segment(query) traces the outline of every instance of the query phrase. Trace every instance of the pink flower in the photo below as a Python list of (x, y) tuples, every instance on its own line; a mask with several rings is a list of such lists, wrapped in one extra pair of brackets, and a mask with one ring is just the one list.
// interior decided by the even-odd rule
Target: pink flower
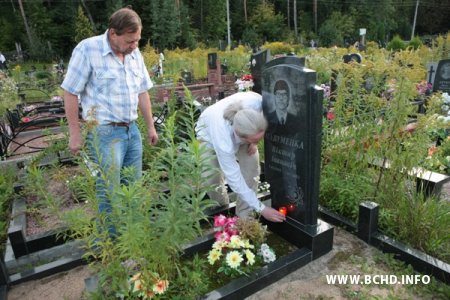
[(221, 232), (217, 232), (215, 235), (216, 242), (217, 241), (228, 241), (226, 242), (230, 241), (231, 237), (228, 232), (223, 231)]
[(230, 237), (235, 235), (239, 235), (239, 231), (235, 229), (228, 228), (227, 227), (226, 232)]
[(238, 219), (238, 217), (237, 216), (233, 217), (227, 218), (226, 224), (229, 226), (235, 226), (236, 223)]
[(416, 84), (416, 90), (419, 96), (424, 95), (429, 91), (431, 91), (432, 87), (432, 84), (427, 82), (427, 81), (424, 80), (419, 83)]
[(226, 225), (227, 223), (227, 218), (223, 215), (220, 214), (220, 215), (215, 216), (214, 219), (214, 226), (217, 227), (222, 227)]
[(215, 235), (215, 240), (218, 241), (222, 240), (222, 232), (220, 231), (218, 232), (216, 232)]
[(326, 117), (327, 115), (327, 120), (331, 120), (330, 121), (334, 120), (335, 117), (334, 112), (329, 111), (328, 113), (327, 111)]

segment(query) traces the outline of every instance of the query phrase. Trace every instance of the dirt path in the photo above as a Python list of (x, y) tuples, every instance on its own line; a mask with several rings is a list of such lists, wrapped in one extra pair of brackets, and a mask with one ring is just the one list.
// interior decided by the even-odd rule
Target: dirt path
[[(247, 298), (247, 300), (268, 300), (281, 299), (285, 300), (296, 299), (415, 299), (431, 299), (433, 295), (419, 296), (410, 288), (400, 285), (334, 285), (326, 283), (326, 275), (335, 274), (347, 274), (374, 275), (395, 274), (384, 264), (376, 263), (377, 257), (381, 256), (379, 251), (369, 246), (354, 236), (339, 228), (335, 228), (334, 246), (331, 252), (288, 275), (280, 280)], [(72, 270), (42, 279), (24, 283), (11, 288), (8, 294), (8, 300), (62, 300), (83, 299), (84, 285), (84, 279), (90, 275), (88, 267), (82, 266)]]
[(8, 293), (7, 300), (78, 300), (83, 299), (84, 287), (84, 279), (91, 275), (87, 266), (81, 266), (66, 272), (63, 272), (38, 280), (26, 282), (12, 287)]

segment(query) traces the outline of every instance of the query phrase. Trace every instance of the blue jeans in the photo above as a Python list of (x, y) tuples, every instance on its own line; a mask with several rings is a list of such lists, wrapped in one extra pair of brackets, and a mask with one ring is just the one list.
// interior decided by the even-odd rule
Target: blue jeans
[[(113, 191), (122, 183), (126, 183), (130, 180), (134, 180), (139, 179), (142, 175), (142, 155), (143, 151), (141, 135), (135, 122), (132, 122), (129, 126), (101, 125), (96, 126), (94, 130), (88, 133), (87, 138), (87, 144), (90, 154), (92, 160), (99, 165), (101, 171), (96, 180), (96, 195), (98, 203), (98, 210), (106, 222), (103, 226), (107, 226), (110, 237), (116, 237), (116, 230), (112, 216), (112, 205), (114, 201)], [(123, 168), (132, 167), (133, 171), (130, 177), (125, 178), (123, 172)]]

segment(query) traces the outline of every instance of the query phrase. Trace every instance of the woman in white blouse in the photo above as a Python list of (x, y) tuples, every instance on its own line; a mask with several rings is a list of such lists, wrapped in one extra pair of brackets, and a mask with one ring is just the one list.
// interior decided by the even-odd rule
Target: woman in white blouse
[(211, 177), (211, 173), (205, 174), (206, 184), (219, 186), (216, 190), (209, 193), (210, 198), (217, 201), (221, 205), (229, 204), (229, 200), (224, 184), (224, 177), (231, 188), (238, 196), (236, 208), (236, 214), (240, 217), (246, 217), (254, 210), (262, 215), (265, 219), (275, 222), (281, 222), (285, 220), (285, 216), (276, 210), (261, 203), (256, 195), (258, 181), (257, 181), (260, 171), (257, 144), (264, 136), (267, 126), (267, 122), (262, 113), (262, 96), (253, 92), (239, 92), (221, 100), (205, 109), (200, 116), (196, 128), (198, 139), (208, 146), (212, 166), (220, 168), (221, 172)]

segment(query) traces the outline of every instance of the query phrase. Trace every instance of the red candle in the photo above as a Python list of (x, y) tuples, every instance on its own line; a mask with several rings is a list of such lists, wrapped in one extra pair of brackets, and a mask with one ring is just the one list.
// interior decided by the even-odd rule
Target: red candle
[(285, 207), (281, 207), (277, 210), (279, 210), (279, 212), (285, 216), (287, 215), (287, 208)]

